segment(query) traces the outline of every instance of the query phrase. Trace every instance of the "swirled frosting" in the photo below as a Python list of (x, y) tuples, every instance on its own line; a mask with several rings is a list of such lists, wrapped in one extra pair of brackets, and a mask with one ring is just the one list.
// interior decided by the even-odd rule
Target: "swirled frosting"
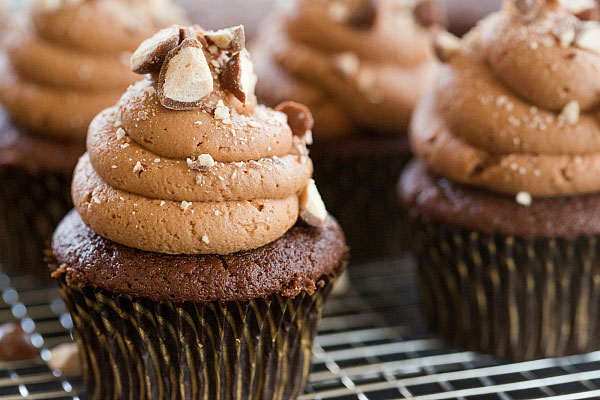
[[(210, 45), (204, 36), (209, 34), (197, 28), (192, 35), (198, 42), (196, 59), (204, 57), (212, 78), (211, 91), (198, 102), (198, 106), (187, 110), (165, 108), (161, 99), (162, 89), (166, 96), (168, 84), (162, 81), (164, 74), (148, 74), (145, 79), (129, 87), (116, 106), (106, 109), (95, 118), (89, 129), (86, 153), (76, 168), (72, 189), (74, 204), (83, 221), (99, 235), (123, 245), (147, 251), (169, 254), (230, 254), (238, 251), (258, 248), (279, 238), (295, 224), (299, 215), (299, 194), (307, 185), (312, 173), (312, 166), (304, 141), (293, 135), (285, 114), (257, 104), (252, 86), (244, 102), (239, 101), (223, 81), (224, 67), (237, 53)], [(170, 57), (186, 45), (187, 41), (169, 53)], [(168, 57), (161, 68), (171, 68), (169, 62)], [(190, 63), (184, 62), (181, 68), (189, 68)], [(185, 73), (179, 70), (174, 75), (181, 76)]]
[(487, 17), (459, 44), (440, 46), (446, 62), (440, 70), (433, 91), (425, 97), (415, 111), (411, 132), (411, 140), (414, 151), (427, 165), (430, 170), (455, 182), (476, 186), (507, 194), (525, 192), (540, 197), (583, 194), (600, 191), (600, 80), (600, 23), (580, 21), (554, 0), (522, 1), (506, 1), (502, 11)]
[[(300, 0), (272, 17), (253, 49), (260, 79), (257, 89), (258, 96), (268, 104), (276, 104), (286, 96), (306, 104), (316, 117), (315, 136), (327, 137), (355, 134), (364, 129), (380, 134), (399, 135), (405, 130), (411, 113), (418, 99), (434, 78), (435, 65), (430, 49), (431, 35), (437, 25), (437, 21), (420, 21), (415, 17), (417, 4), (426, 2), (408, 0), (383, 0), (378, 2), (370, 0)], [(428, 7), (433, 7), (434, 2), (427, 2)]]
[(128, 85), (139, 78), (129, 69), (129, 56), (142, 40), (162, 27), (184, 20), (178, 9), (167, 0), (123, 0), (67, 1), (58, 0), (54, 1), (38, 1), (32, 9), (28, 23), (10, 33), (5, 55), (0, 56), (0, 101), (7, 110), (16, 124), (23, 127), (30, 133), (70, 141), (83, 141), (89, 124), (96, 114), (116, 101)]

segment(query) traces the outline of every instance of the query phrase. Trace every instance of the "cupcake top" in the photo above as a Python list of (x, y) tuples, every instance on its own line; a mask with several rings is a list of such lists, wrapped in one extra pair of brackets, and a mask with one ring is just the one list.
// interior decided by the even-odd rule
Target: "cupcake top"
[(6, 41), (6, 54), (0, 55), (0, 101), (16, 124), (26, 129), (29, 133), (67, 141), (83, 141), (90, 122), (99, 111), (115, 102), (130, 83), (134, 82), (138, 77), (129, 70), (129, 58), (133, 50), (146, 38), (161, 28), (183, 20), (182, 14), (167, 0), (81, 0), (77, 1), (55, 0), (38, 0), (31, 9), (29, 21), (21, 27), (10, 32)]
[(131, 58), (132, 71), (146, 75), (145, 79), (131, 86), (116, 105), (100, 113), (90, 125), (87, 143), (88, 153), (82, 157), (75, 171), (72, 189), (74, 204), (83, 221), (97, 234), (125, 246), (150, 252), (168, 254), (227, 254), (259, 248), (280, 238), (295, 224), (299, 216), (307, 223), (316, 226), (326, 226), (329, 218), (311, 176), (313, 167), (306, 148), (312, 126), (312, 118), (306, 106), (291, 102), (282, 103), (274, 110), (257, 104), (254, 88), (256, 80), (250, 55), (245, 48), (244, 30), (242, 26), (216, 31), (171, 26), (143, 42)]
[(413, 1), (409, 0), (300, 0), (286, 7), (268, 23), (256, 46), (257, 70), (261, 79), (258, 89), (258, 95), (269, 103), (279, 101), (281, 96), (289, 95), (307, 104), (315, 114), (319, 136), (337, 136), (356, 133), (365, 129), (382, 134), (400, 135), (406, 127), (413, 107), (433, 77), (434, 63), (430, 51), (431, 34), (441, 23), (441, 13), (434, 0)]
[(600, 182), (597, 178), (600, 168), (600, 83), (598, 76), (600, 65), (600, 23), (587, 21), (587, 10), (564, 7), (558, 0), (508, 0), (502, 10), (484, 19), (462, 41), (446, 33), (436, 38), (436, 52), (444, 64), (439, 71), (433, 91), (424, 98), (415, 112), (411, 132), (411, 144), (417, 156), (422, 159), (431, 171), (452, 181), (516, 196), (521, 204), (529, 203), (531, 198), (586, 194), (600, 192)]

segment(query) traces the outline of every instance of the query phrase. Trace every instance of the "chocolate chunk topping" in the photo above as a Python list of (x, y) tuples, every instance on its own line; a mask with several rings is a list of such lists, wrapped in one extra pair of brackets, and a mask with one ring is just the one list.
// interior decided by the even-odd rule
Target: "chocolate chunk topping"
[(179, 46), (169, 52), (160, 72), (158, 86), (158, 95), (161, 103), (164, 107), (175, 110), (188, 110), (198, 108), (202, 99), (213, 91), (214, 87), (212, 74), (200, 42), (195, 39), (185, 39)]
[(254, 74), (252, 65), (248, 51), (243, 50), (238, 53), (234, 54), (231, 58), (225, 65), (221, 78), (221, 81), (223, 88), (230, 92), (239, 100), (243, 103), (245, 103), (253, 91), (256, 83), (256, 77)]
[(311, 131), (314, 124), (314, 120), (312, 114), (308, 108), (302, 104), (291, 101), (285, 101), (275, 107), (275, 110), (286, 114), (288, 118), (288, 123), (294, 135), (303, 138)]
[(204, 33), (204, 35), (210, 43), (215, 45), (221, 49), (233, 52), (238, 52), (245, 48), (245, 32), (244, 27), (241, 25), (235, 27), (213, 31), (208, 31)]
[(130, 61), (132, 71), (139, 74), (154, 73), (159, 72), (169, 52), (179, 45), (181, 34), (180, 28), (174, 25), (160, 31), (150, 38), (144, 41), (133, 54)]

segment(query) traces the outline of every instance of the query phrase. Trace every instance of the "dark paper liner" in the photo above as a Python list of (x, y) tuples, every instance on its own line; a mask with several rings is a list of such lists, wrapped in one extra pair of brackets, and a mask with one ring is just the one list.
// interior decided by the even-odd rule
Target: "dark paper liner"
[(491, 354), (501, 359), (519, 361), (584, 353), (600, 350), (600, 236), (582, 237), (575, 240), (540, 238), (532, 240), (498, 235), (492, 236), (450, 226), (416, 221), (414, 247), (417, 257), (423, 302), (432, 327), (449, 343), (457, 347)]
[(354, 260), (362, 260), (398, 256), (408, 248), (409, 231), (407, 213), (399, 204), (396, 189), (398, 178), (403, 168), (411, 158), (405, 138), (392, 140), (363, 140), (352, 143), (316, 143), (312, 146), (310, 155), (314, 164), (314, 178), (329, 212), (336, 217), (343, 229)]
[(0, 261), (3, 271), (12, 276), (28, 275), (40, 279), (44, 278), (49, 279), (49, 275), (43, 254), (54, 229), (60, 221), (73, 206), (71, 200), (70, 192), (71, 178), (70, 174), (43, 172), (33, 174), (17, 167), (0, 167)]
[(245, 302), (211, 303), (203, 304), (185, 303), (180, 305), (170, 302), (157, 303), (146, 299), (137, 299), (90, 287), (81, 288), (67, 285), (63, 278), (59, 280), (62, 294), (69, 308), (74, 324), (74, 335), (81, 352), (84, 381), (91, 398), (100, 400), (117, 399), (161, 400), (168, 399), (294, 399), (303, 392), (309, 370), (312, 345), (325, 300), (331, 289), (336, 276), (332, 275), (323, 278), (324, 285), (311, 295), (304, 292), (294, 298), (277, 295)]

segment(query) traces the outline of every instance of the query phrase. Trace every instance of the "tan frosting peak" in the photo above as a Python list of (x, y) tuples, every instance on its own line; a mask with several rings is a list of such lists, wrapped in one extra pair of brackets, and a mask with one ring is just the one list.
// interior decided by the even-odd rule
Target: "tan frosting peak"
[(5, 55), (0, 55), (0, 101), (10, 114), (15, 122), (32, 133), (65, 140), (82, 141), (90, 122), (98, 112), (114, 103), (128, 85), (139, 78), (129, 70), (129, 56), (142, 40), (160, 28), (184, 20), (176, 7), (166, 0), (83, 0), (79, 1), (39, 0), (33, 4), (28, 22), (10, 33), (7, 43)]
[(289, 86), (298, 101), (306, 102), (315, 115), (318, 136), (337, 136), (354, 133), (364, 128), (382, 134), (400, 134), (407, 126), (410, 114), (419, 97), (432, 80), (435, 67), (430, 49), (431, 36), (437, 26), (435, 0), (412, 1), (406, 0), (301, 0), (282, 12), (263, 32), (256, 47), (257, 70), (261, 80), (257, 90), (260, 97), (272, 102), (280, 86)]
[(438, 41), (438, 53), (446, 62), (439, 72), (434, 90), (422, 100), (414, 115), (411, 138), (414, 151), (436, 173), (460, 183), (473, 185), (508, 194), (527, 192), (534, 196), (575, 195), (600, 191), (600, 110), (600, 24), (596, 22), (583, 22), (562, 7), (557, 1), (531, 0), (506, 1), (503, 10), (486, 18), (462, 41), (444, 39)]
[[(226, 254), (257, 248), (276, 240), (295, 224), (300, 212), (299, 194), (307, 187), (312, 173), (312, 164), (300, 132), (291, 132), (293, 112), (279, 112), (257, 104), (251, 84), (244, 96), (235, 89), (240, 82), (225, 78), (232, 70), (232, 63), (240, 54), (250, 57), (245, 49), (236, 47), (233, 32), (243, 33), (240, 27), (218, 32), (206, 32), (199, 29), (173, 27), (159, 33), (141, 46), (132, 58), (133, 69), (153, 72), (143, 80), (131, 86), (116, 105), (100, 113), (90, 126), (87, 145), (88, 151), (76, 168), (72, 190), (75, 206), (85, 223), (100, 235), (119, 243), (142, 250), (171, 254)], [(246, 75), (252, 80), (251, 63), (248, 59)], [(185, 102), (177, 100), (179, 95), (185, 97)]]

